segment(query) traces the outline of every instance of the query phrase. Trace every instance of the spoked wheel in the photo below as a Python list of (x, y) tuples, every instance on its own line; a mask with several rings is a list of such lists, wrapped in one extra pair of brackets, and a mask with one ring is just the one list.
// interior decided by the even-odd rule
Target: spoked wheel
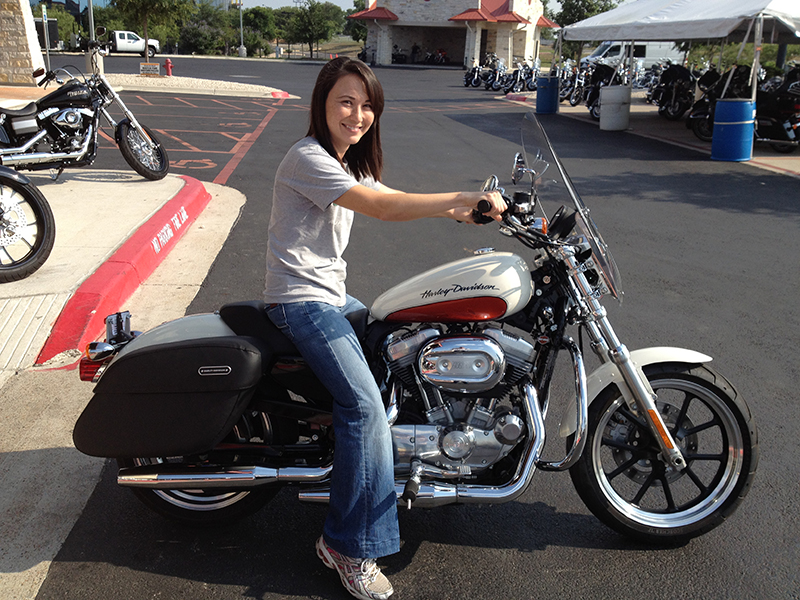
[(537, 89), (537, 85), (536, 80), (533, 76), (526, 81), (526, 86), (529, 91), (536, 91)]
[(704, 116), (706, 117), (691, 119), (691, 127), (694, 134), (702, 141), (711, 142), (713, 138), (713, 118), (710, 116)]
[[(167, 518), (190, 526), (207, 527), (227, 524), (245, 517), (259, 510), (277, 494), (280, 488), (276, 486), (262, 486), (251, 490), (197, 489), (178, 489), (156, 490), (131, 488), (132, 492), (149, 508)], [(223, 443), (243, 444), (254, 440), (267, 444), (295, 441), (297, 436), (293, 432), (291, 426), (297, 424), (287, 420), (277, 420), (266, 413), (256, 412), (246, 412)], [(180, 457), (118, 459), (119, 468), (169, 463), (182, 464), (185, 460)], [(277, 422), (284, 426), (279, 432), (274, 429)]]
[(159, 180), (164, 178), (169, 170), (169, 160), (166, 150), (150, 129), (142, 125), (143, 130), (153, 143), (154, 147), (150, 145), (141, 132), (134, 128), (128, 118), (119, 122), (117, 133), (117, 139), (120, 150), (127, 163), (138, 173), (149, 180)]
[(20, 280), (32, 274), (44, 264), (53, 249), (55, 238), (55, 221), (50, 207), (45, 197), (33, 184), (19, 181), (12, 177), (0, 176), (0, 283)]
[(657, 544), (678, 544), (703, 534), (718, 526), (734, 512), (749, 490), (758, 461), (758, 449), (756, 428), (747, 406), (727, 380), (709, 367), (665, 364), (646, 368), (647, 377), (657, 395), (657, 407), (686, 460), (687, 467), (680, 472), (668, 467), (659, 457), (659, 448), (644, 420), (631, 412), (616, 388), (611, 388), (592, 403), (589, 413), (589, 426), (584, 454), (570, 472), (576, 490), (592, 513), (616, 531), (645, 542)]
[(479, 75), (475, 75), (472, 79), (471, 82), (472, 87), (479, 87), (483, 82), (483, 81)]

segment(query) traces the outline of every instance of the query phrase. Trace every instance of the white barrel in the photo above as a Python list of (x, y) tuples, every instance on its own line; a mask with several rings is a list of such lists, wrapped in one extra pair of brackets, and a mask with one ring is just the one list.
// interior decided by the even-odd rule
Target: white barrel
[(625, 86), (608, 86), (600, 89), (600, 130), (617, 131), (626, 130), (629, 125), (631, 97), (631, 91), (629, 87)]

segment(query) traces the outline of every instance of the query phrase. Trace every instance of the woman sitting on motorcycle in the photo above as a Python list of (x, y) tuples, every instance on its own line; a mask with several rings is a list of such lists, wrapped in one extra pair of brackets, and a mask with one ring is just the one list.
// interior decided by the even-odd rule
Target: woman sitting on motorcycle
[(292, 147), (277, 169), (269, 229), (265, 299), (269, 318), (290, 338), (334, 398), (333, 420), (336, 443), (329, 512), (315, 550), (327, 567), (337, 570), (346, 589), (356, 598), (383, 599), (392, 594), (392, 586), (375, 564), (375, 558), (399, 551), (399, 530), (397, 518), (392, 442), (380, 393), (347, 315), (365, 306), (345, 293), (346, 262), (341, 257), (348, 243), (354, 212), (385, 220), (410, 220), (427, 217), (445, 217), (472, 222), (472, 212), (483, 199), (492, 206), (487, 215), (499, 220), (505, 205), (498, 192), (467, 192), (413, 194), (391, 189), (381, 183), (382, 159), (379, 124), (384, 102), (383, 89), (371, 69), (361, 61), (340, 57), (327, 63), (320, 71), (312, 94), (308, 135)]

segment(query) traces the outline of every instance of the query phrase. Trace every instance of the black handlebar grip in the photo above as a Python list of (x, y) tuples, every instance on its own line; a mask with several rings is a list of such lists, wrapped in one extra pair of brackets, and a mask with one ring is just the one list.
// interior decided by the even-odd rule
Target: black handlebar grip
[(486, 200), (480, 200), (477, 206), (477, 211), (481, 213), (486, 213), (490, 211), (491, 209), (491, 204)]

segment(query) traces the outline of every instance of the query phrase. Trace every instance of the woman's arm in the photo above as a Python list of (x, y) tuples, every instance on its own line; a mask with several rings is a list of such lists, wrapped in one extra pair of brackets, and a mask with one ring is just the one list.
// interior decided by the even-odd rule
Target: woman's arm
[(387, 221), (407, 221), (429, 217), (447, 217), (459, 220), (472, 220), (468, 216), (481, 200), (489, 202), (491, 209), (486, 215), (499, 221), (501, 213), (507, 208), (499, 192), (457, 192), (428, 194), (414, 193), (407, 193), (389, 188), (381, 183), (381, 188), (376, 190), (360, 185), (355, 186), (336, 200), (336, 204), (364, 215)]

